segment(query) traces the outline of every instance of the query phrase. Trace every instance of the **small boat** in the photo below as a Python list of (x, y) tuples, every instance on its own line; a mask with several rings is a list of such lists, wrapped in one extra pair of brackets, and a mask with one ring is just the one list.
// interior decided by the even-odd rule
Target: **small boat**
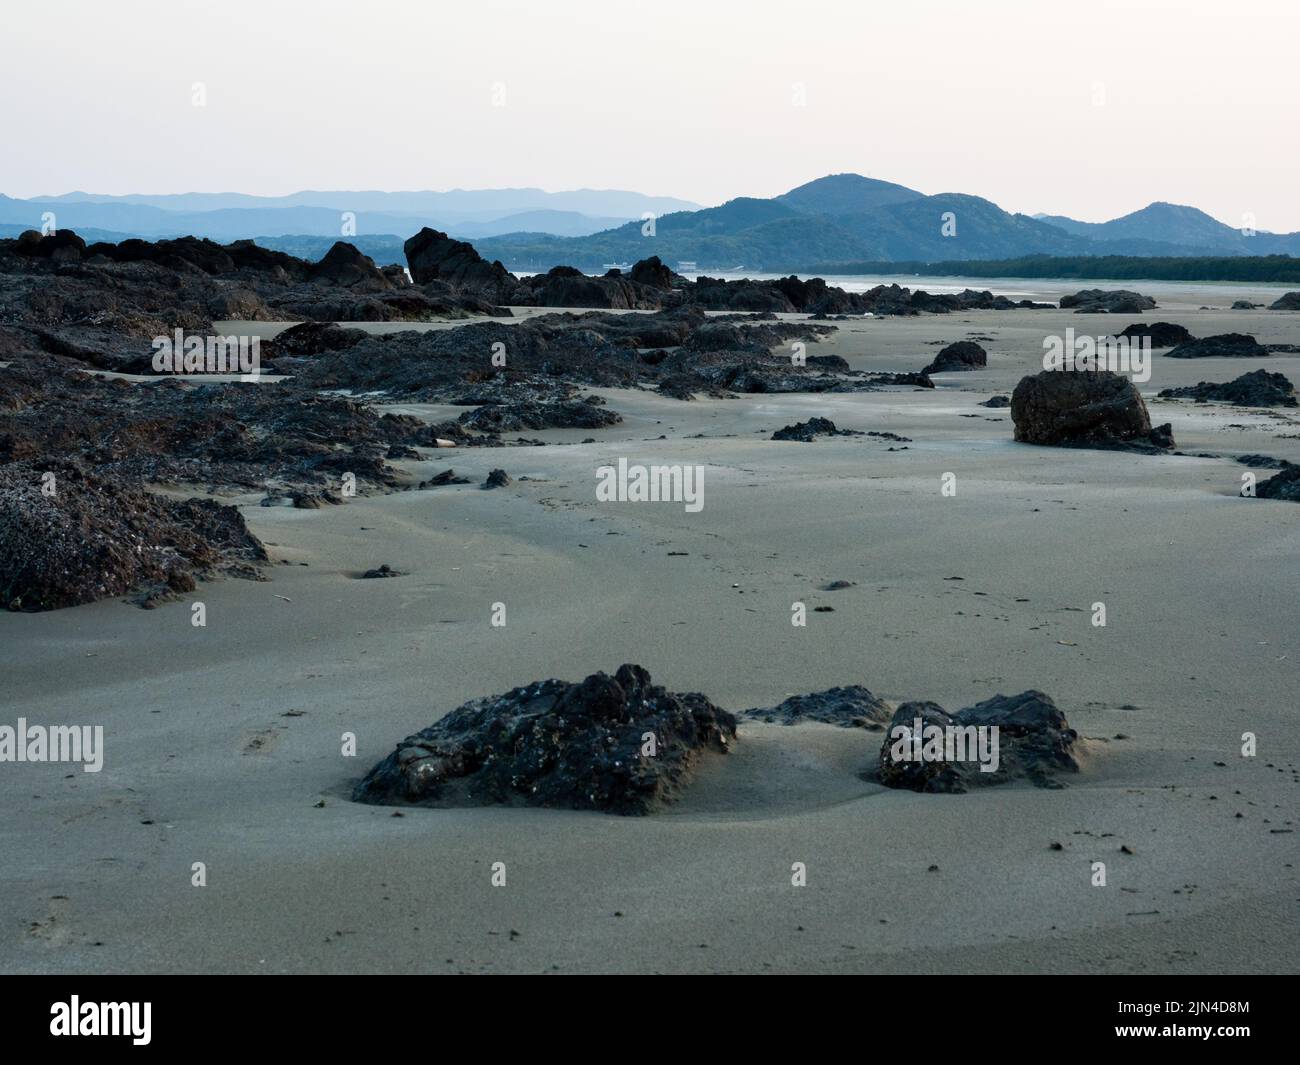
[(679, 261), (677, 265), (678, 271), (684, 273), (697, 271), (697, 263), (694, 261)]
[(619, 263), (607, 263), (602, 265), (602, 269), (607, 271), (612, 269), (627, 270), (631, 268), (632, 264), (627, 262), (623, 262)]

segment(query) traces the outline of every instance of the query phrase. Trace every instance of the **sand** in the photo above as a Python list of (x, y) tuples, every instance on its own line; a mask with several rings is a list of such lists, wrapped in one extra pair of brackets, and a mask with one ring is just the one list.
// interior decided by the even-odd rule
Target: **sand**
[[(842, 353), (857, 369), (920, 370), (945, 341), (990, 335), (988, 371), (939, 376), (939, 389), (831, 396), (762, 396), (683, 403), (646, 393), (603, 392), (626, 421), (610, 430), (535, 432), (553, 447), (455, 450), (396, 465), (421, 478), (452, 465), (475, 484), (365, 498), (313, 512), (245, 506), (248, 523), (277, 559), (264, 583), (228, 579), (199, 587), (208, 625), (192, 627), (188, 600), (147, 612), (115, 600), (41, 615), (0, 615), (5, 676), (1, 720), (105, 725), (105, 770), (89, 775), (67, 765), (0, 765), (0, 968), (7, 972), (1293, 972), (1300, 968), (1297, 683), (1300, 664), (1300, 507), (1237, 497), (1244, 467), (1225, 459), (1046, 449), (1012, 443), (1009, 413), (977, 405), (1039, 367), (1045, 333), (1115, 330), (1133, 320), (1176, 320), (1199, 336), (1236, 329), (1268, 342), (1300, 342), (1300, 315), (1196, 310), (1223, 295), (1170, 285), (1159, 310), (1139, 318), (1036, 311), (852, 322), (810, 354)], [(637, 661), (672, 691), (700, 690), (732, 711), (835, 685), (861, 683), (887, 699), (932, 698), (950, 709), (1034, 687), (1052, 696), (1087, 740), (1087, 766), (1060, 791), (1017, 786), (934, 796), (891, 791), (870, 780), (881, 734), (819, 725), (744, 724), (733, 755), (709, 760), (679, 804), (647, 819), (553, 810), (393, 810), (348, 802), (349, 787), (397, 741), (464, 701), (549, 676), (572, 678)], [(1152, 401), (1153, 422), (1171, 421), (1180, 450), (1300, 457), (1300, 415)], [(617, 460), (705, 465), (705, 505), (597, 503), (595, 468)], [(1157, 357), (1143, 392), (1241, 374), (1261, 363)], [(772, 430), (811, 416), (912, 438), (907, 447), (869, 436), (772, 443)], [(1300, 358), (1276, 355), (1266, 365), (1300, 383)], [(496, 466), (516, 482), (493, 492), (476, 486)], [(409, 574), (393, 580), (356, 579), (383, 562)], [(790, 626), (792, 602), (808, 604), (807, 628)], [(506, 627), (489, 625), (493, 602), (506, 603)], [(1241, 757), (1245, 731), (1257, 734), (1258, 756)], [(1091, 625), (1093, 602), (1107, 604), (1107, 627)], [(341, 756), (342, 733), (357, 735), (357, 756)], [(192, 886), (192, 863), (206, 863), (207, 886)], [(807, 886), (791, 886), (794, 862), (806, 863)], [(940, 494), (943, 473), (957, 474), (956, 496)], [(1094, 861), (1106, 863), (1107, 886), (1092, 886)], [(392, 407), (439, 418), (448, 407)], [(1233, 298), (1276, 298), (1244, 287)]]

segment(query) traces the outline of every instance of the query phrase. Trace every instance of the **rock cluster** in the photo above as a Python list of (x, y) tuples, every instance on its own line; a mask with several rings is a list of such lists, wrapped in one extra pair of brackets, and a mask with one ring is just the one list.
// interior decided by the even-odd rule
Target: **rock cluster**
[(1163, 390), (1158, 394), (1160, 398), (1191, 398), (1199, 403), (1218, 402), (1246, 406), (1269, 407), (1278, 406), (1297, 407), (1295, 388), (1285, 375), (1260, 369), (1240, 376), (1232, 381), (1224, 383), (1201, 382), (1197, 385)]

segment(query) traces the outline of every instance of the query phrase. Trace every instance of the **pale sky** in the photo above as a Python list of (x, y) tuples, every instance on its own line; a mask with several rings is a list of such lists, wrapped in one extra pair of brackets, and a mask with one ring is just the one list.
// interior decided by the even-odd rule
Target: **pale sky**
[[(369, 3), (267, 0), (25, 0), (4, 6), (0, 91), (6, 126), (0, 192), (19, 197), (82, 190), (106, 193), (214, 191), (280, 194), (302, 189), (621, 188), (714, 204), (738, 195), (771, 196), (826, 173), (853, 171), (931, 192), (964, 192), (987, 197), (1008, 210), (1059, 213), (1098, 222), (1160, 199), (1197, 206), (1234, 226), (1249, 212), (1263, 230), (1300, 231), (1300, 3), (1295, 0), (888, 0), (656, 0), (648, 5), (605, 0), (381, 0)], [(193, 82), (206, 84), (207, 106), (191, 106)]]

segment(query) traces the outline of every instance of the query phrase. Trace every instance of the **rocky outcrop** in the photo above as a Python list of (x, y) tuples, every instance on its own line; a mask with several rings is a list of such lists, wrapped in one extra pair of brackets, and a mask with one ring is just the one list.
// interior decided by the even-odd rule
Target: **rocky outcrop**
[(363, 803), (447, 806), (515, 805), (595, 810), (628, 815), (648, 814), (677, 798), (704, 755), (726, 753), (736, 738), (736, 719), (698, 693), (676, 694), (654, 684), (644, 668), (628, 664), (611, 676), (598, 672), (575, 684), (550, 678), (502, 694), (465, 703), (420, 732), (406, 738), (354, 788), (353, 799)]
[(1016, 441), (1043, 445), (1120, 448), (1144, 451), (1160, 451), (1174, 446), (1168, 424), (1153, 430), (1143, 398), (1129, 379), (1111, 372), (1046, 370), (1021, 380), (1012, 394), (1011, 410)]
[(1060, 305), (1061, 309), (1075, 308), (1077, 313), (1139, 313), (1156, 307), (1157, 303), (1154, 299), (1129, 290), (1114, 290), (1088, 289), (1061, 298)]
[(1190, 342), (1195, 339), (1185, 327), (1173, 323), (1163, 322), (1154, 322), (1149, 325), (1145, 323), (1133, 323), (1116, 335), (1120, 338), (1140, 339), (1146, 337), (1150, 339), (1151, 348), (1164, 348)]
[(353, 474), (359, 488), (392, 488), (398, 480), (383, 458), (391, 444), (433, 444), (433, 429), (415, 417), (378, 414), (373, 408), (342, 397), (317, 395), (288, 381), (264, 387), (237, 384), (194, 384), (173, 379), (147, 385), (100, 378), (44, 364), (8, 367), (0, 378), (0, 462), (46, 461), (55, 456), (74, 458), (103, 477), (135, 484), (198, 484), (215, 491), (250, 491), (274, 482), (283, 491), (338, 486), (345, 472)]
[(572, 267), (558, 266), (544, 274), (534, 275), (525, 282), (531, 294), (530, 301), (538, 306), (630, 310), (658, 310), (663, 306), (665, 293), (661, 289), (641, 284), (612, 271), (601, 277), (588, 276)]
[(1010, 396), (996, 395), (985, 401), (982, 401), (979, 405), (989, 408), (997, 409), (1010, 407), (1011, 401)]
[(1300, 291), (1286, 293), (1270, 305), (1269, 309), (1274, 310), (1300, 310)]
[(531, 303), (531, 297), (526, 287), (498, 261), (485, 261), (470, 244), (452, 239), (444, 233), (425, 227), (403, 244), (412, 280), (418, 285), (436, 281), (444, 282), (498, 304), (514, 305)]
[(1297, 407), (1296, 391), (1289, 379), (1280, 373), (1272, 373), (1261, 369), (1243, 375), (1227, 383), (1201, 382), (1197, 385), (1163, 390), (1158, 394), (1160, 398), (1190, 398), (1200, 402), (1219, 402), (1237, 405), (1263, 407)]
[[(1078, 733), (1070, 727), (1064, 714), (1045, 693), (1030, 690), (1011, 697), (1000, 695), (951, 714), (933, 702), (907, 702), (895, 711), (881, 745), (878, 778), (885, 786), (921, 792), (961, 793), (975, 787), (1025, 780), (1042, 787), (1062, 787), (1057, 775), (1079, 771)], [(993, 765), (994, 736), (996, 740), (996, 767), (985, 772), (980, 765)]]
[(930, 374), (981, 369), (987, 367), (987, 353), (983, 347), (971, 341), (959, 341), (943, 348), (929, 365), (921, 373)]
[(663, 264), (658, 256), (653, 256), (636, 262), (628, 274), (631, 281), (644, 286), (668, 292), (673, 289), (675, 280), (679, 280), (678, 276), (673, 271)]
[(98, 476), (80, 464), (60, 458), (0, 464), (0, 606), (17, 611), (41, 611), (58, 609), (134, 592), (142, 594), (146, 604), (153, 605), (165, 597), (194, 590), (196, 581), (224, 573), (255, 577), (255, 564), (267, 560), (264, 546), (249, 532), (238, 509), (203, 499), (176, 500), (147, 492), (115, 478)]
[(386, 292), (398, 287), (390, 278), (377, 268), (372, 259), (362, 253), (353, 245), (338, 240), (320, 261), (312, 265), (308, 273), (309, 280), (359, 291), (372, 292)]
[(597, 396), (589, 396), (582, 399), (535, 403), (531, 402), (487, 405), (461, 415), (458, 420), (464, 428), (478, 432), (497, 433), (556, 428), (603, 428), (622, 422), (622, 417), (618, 412), (604, 408), (604, 400)]
[(772, 707), (752, 708), (741, 712), (740, 718), (782, 725), (795, 725), (806, 721), (878, 731), (890, 720), (891, 712), (888, 704), (862, 685), (851, 685), (809, 694), (793, 696)]
[(1251, 358), (1266, 357), (1270, 355), (1269, 349), (1258, 343), (1252, 334), (1227, 333), (1181, 343), (1164, 354), (1168, 358), (1206, 358), (1210, 357)]

